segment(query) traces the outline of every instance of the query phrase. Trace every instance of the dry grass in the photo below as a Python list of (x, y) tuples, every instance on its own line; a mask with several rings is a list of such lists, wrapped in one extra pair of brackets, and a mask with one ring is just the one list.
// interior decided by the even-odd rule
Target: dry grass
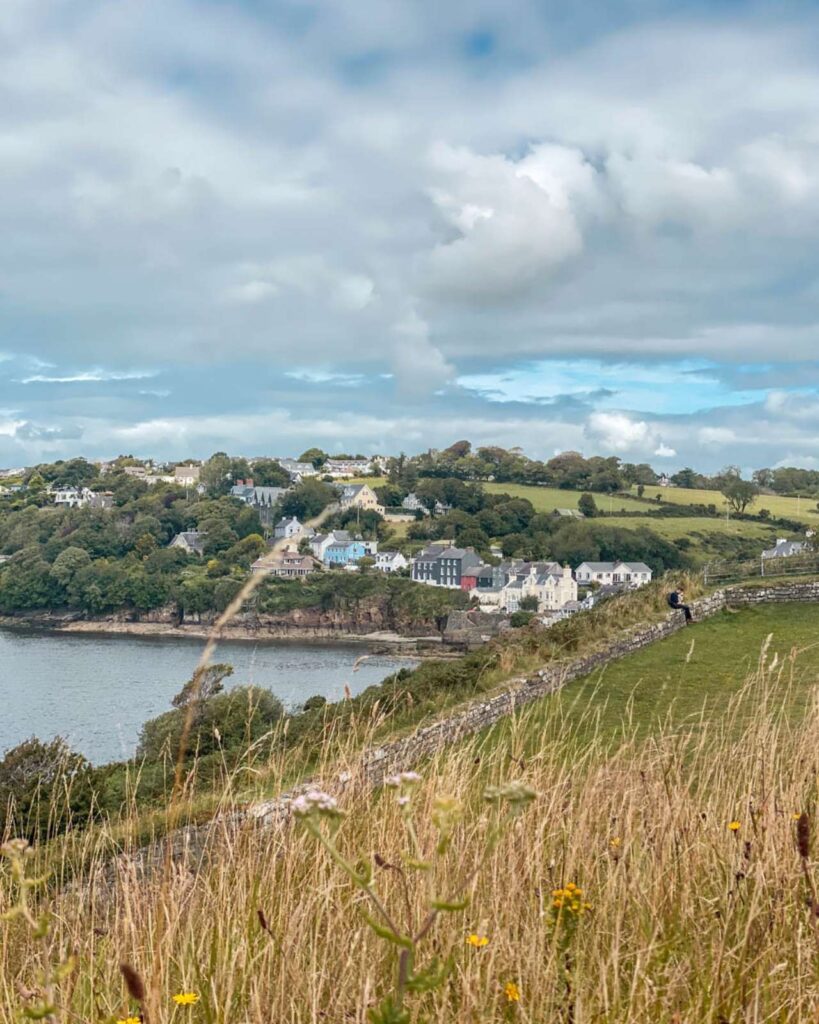
[[(794, 814), (815, 811), (819, 745), (819, 716), (815, 707), (797, 728), (779, 712), (795, 666), (764, 655), (723, 716), (685, 732), (667, 727), (645, 740), (630, 738), (613, 750), (584, 723), (582, 747), (556, 701), (551, 719), (536, 708), (518, 717), (500, 745), (493, 736), (473, 739), (421, 767), (424, 778), (415, 798), (421, 844), (430, 848), (432, 806), (436, 793), (456, 794), (467, 812), (449, 853), (435, 863), (436, 890), (448, 892), (481, 856), (487, 827), (483, 787), (514, 778), (536, 789), (540, 797), (507, 832), (471, 885), (467, 910), (440, 918), (424, 948), (452, 961), (450, 979), (434, 993), (410, 998), (412, 1021), (640, 1022), (814, 1021), (819, 1000), (817, 921), (807, 902), (815, 849), (800, 859)], [(56, 913), (50, 937), (40, 943), (17, 921), (0, 926), (0, 1020), (14, 1020), (24, 992), (36, 989), (38, 968), (76, 950), (77, 966), (71, 981), (60, 985), (64, 1021), (126, 1019), (129, 1007), (118, 964), (131, 963), (146, 981), (146, 1019), (158, 1022), (362, 1022), (389, 985), (393, 953), (364, 923), (358, 911), (362, 897), (300, 825), (291, 822), (265, 831), (222, 829), (197, 870), (163, 863), (146, 879), (126, 860), (102, 883), (114, 846), (104, 830), (71, 837), (60, 846), (57, 878), (81, 855), (97, 881), (53, 890), (47, 898)], [(400, 863), (406, 848), (401, 813), (390, 790), (372, 794), (338, 778), (349, 751), (327, 747), (321, 773), (347, 813), (338, 841), (348, 856)], [(554, 926), (550, 891), (571, 881), (580, 885), (594, 909), (572, 929)], [(408, 906), (397, 872), (375, 868), (375, 884), (396, 917), (421, 910), (422, 894), (411, 888)], [(174, 1007), (171, 995), (187, 990), (201, 996), (193, 1007)], [(749, 702), (757, 709), (752, 726), (735, 738)], [(509, 1004), (502, 988), (510, 980), (520, 988), (520, 1002)], [(0, 878), (0, 911), (10, 904), (10, 881)], [(491, 940), (482, 950), (464, 941), (473, 931)], [(544, 739), (524, 761), (535, 728)], [(270, 931), (261, 929), (257, 910), (262, 909)]]

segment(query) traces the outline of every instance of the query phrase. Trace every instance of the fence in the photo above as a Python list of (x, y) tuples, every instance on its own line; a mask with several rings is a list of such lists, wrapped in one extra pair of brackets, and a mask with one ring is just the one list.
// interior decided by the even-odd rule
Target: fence
[(786, 557), (774, 558), (762, 558), (740, 562), (717, 561), (707, 564), (703, 570), (705, 584), (720, 584), (748, 579), (819, 575), (819, 551)]

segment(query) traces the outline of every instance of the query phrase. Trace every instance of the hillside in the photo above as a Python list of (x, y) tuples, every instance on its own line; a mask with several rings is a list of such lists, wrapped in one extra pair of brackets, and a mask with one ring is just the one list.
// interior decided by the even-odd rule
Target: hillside
[[(718, 616), (542, 701), (502, 726), (450, 749), (420, 767), (421, 781), (371, 795), (340, 770), (350, 764), (345, 737), (326, 745), (319, 771), (338, 795), (341, 817), (330, 800), (302, 801), (306, 817), (281, 830), (213, 833), (207, 857), (191, 873), (157, 862), (149, 885), (126, 863), (115, 873), (105, 869), (123, 834), (68, 835), (57, 862), (57, 878), (68, 878), (79, 860), (108, 882), (30, 897), (59, 912), (44, 936), (22, 921), (0, 925), (0, 1016), (9, 1019), (36, 994), (37, 972), (44, 969), (50, 997), (67, 1010), (64, 1018), (169, 1021), (261, 1022), (471, 1022), (563, 1020), (590, 1022), (811, 1020), (818, 999), (817, 940), (806, 901), (814, 883), (812, 821), (819, 728), (812, 700), (818, 658), (811, 644), (819, 613), (814, 606), (780, 606)], [(623, 735), (618, 724), (633, 689), (637, 735)], [(596, 685), (610, 698), (605, 713), (592, 725)], [(11, 906), (17, 889), (1, 876), (0, 907)], [(131, 967), (130, 999), (118, 965)], [(709, 714), (698, 716), (701, 696), (712, 702)], [(62, 967), (71, 949), (77, 958), (73, 969)], [(772, 632), (763, 664), (758, 656)], [(487, 805), (486, 786), (498, 787)]]

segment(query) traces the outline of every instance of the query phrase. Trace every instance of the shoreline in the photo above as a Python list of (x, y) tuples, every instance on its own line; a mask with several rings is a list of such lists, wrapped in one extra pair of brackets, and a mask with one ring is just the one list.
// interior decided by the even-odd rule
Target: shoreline
[[(233, 626), (223, 628), (221, 640), (230, 642), (259, 643), (293, 642), (298, 643), (336, 643), (346, 645), (384, 648), (384, 653), (399, 653), (403, 650), (415, 656), (437, 657), (459, 656), (462, 652), (445, 643), (440, 635), (408, 636), (385, 630), (362, 633), (317, 627), (290, 628)], [(176, 625), (166, 622), (150, 622), (102, 619), (96, 620), (34, 616), (0, 616), (0, 627), (12, 630), (33, 630), (51, 634), (127, 636), (177, 639), (208, 640), (213, 629), (209, 624), (199, 623)]]

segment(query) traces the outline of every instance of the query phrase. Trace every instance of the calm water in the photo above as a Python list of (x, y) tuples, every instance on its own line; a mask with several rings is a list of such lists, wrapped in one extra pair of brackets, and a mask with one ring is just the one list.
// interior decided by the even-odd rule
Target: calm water
[[(0, 752), (35, 734), (45, 740), (60, 734), (95, 764), (128, 757), (134, 752), (141, 724), (146, 720), (170, 709), (170, 700), (192, 674), (204, 642), (185, 638), (70, 635), (0, 629)], [(364, 650), (357, 646), (314, 643), (274, 642), (262, 644), (227, 642), (220, 645), (213, 660), (233, 664), (235, 672), (225, 683), (226, 687), (251, 683), (271, 690), (288, 709), (300, 704), (308, 697), (319, 693), (331, 701), (342, 698), (346, 683), (354, 695), (412, 661), (376, 655), (363, 662), (355, 673), (351, 667)]]

